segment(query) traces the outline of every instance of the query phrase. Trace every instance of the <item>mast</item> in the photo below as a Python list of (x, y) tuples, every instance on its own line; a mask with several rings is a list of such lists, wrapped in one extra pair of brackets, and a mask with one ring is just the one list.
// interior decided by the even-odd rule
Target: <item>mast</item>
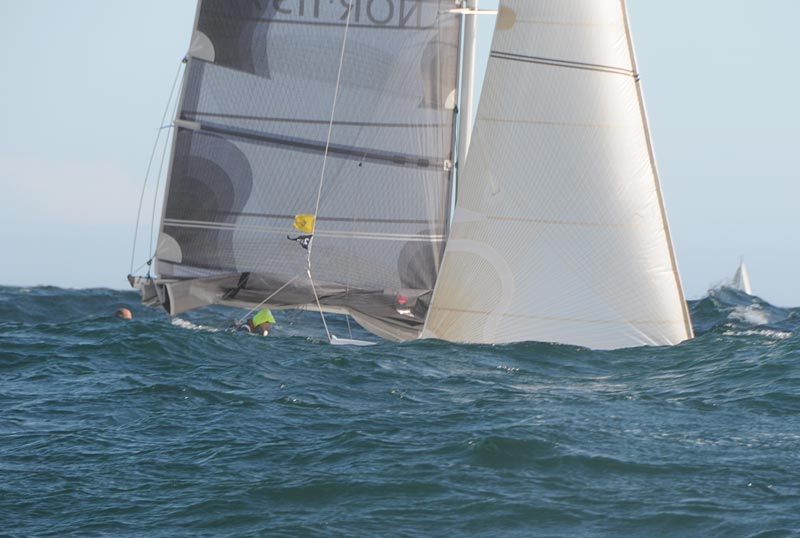
[(475, 13), (478, 9), (479, 0), (466, 0), (466, 11), (464, 15), (463, 34), (462, 67), (461, 92), (460, 99), (460, 121), (458, 137), (459, 141), (458, 154), (458, 162), (461, 171), (468, 155), (474, 121), (475, 74), (477, 45), (477, 23), (478, 17)]

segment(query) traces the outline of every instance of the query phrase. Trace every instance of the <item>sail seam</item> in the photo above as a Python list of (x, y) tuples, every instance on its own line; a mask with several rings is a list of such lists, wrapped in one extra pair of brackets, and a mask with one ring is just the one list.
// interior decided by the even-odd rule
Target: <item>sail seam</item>
[(534, 19), (516, 18), (516, 24), (522, 23), (527, 24), (549, 26), (560, 26), (586, 28), (600, 28), (613, 26), (617, 23), (611, 21), (605, 22), (577, 21), (550, 21), (538, 19)]
[[(289, 118), (243, 115), (237, 115), (185, 110), (181, 112), (184, 116), (214, 118), (246, 120), (262, 121), (280, 123), (323, 125), (327, 126), (330, 120), (321, 120)], [(416, 129), (425, 128), (441, 128), (445, 126), (444, 124), (391, 123), (348, 121), (334, 121), (334, 126), (375, 127), (402, 128), (412, 128)]]
[[(388, 233), (383, 234), (364, 232), (352, 232), (329, 230), (328, 231), (318, 232), (314, 235), (328, 237), (389, 240), (406, 241), (435, 242), (444, 241), (445, 235), (392, 234)], [(184, 221), (173, 219), (164, 219), (165, 226), (185, 228), (230, 231), (240, 230), (265, 232), (283, 235), (286, 233), (286, 229), (278, 229), (270, 228), (254, 225), (219, 223), (207, 223), (200, 221)]]
[[(418, 219), (377, 219), (369, 218), (335, 217), (329, 216), (316, 219), (319, 222), (347, 222), (366, 223), (389, 224), (417, 224), (426, 225), (432, 222), (435, 224), (443, 223), (445, 220), (439, 219), (433, 221)], [(246, 217), (283, 220), (288, 219), (293, 219), (298, 215), (294, 214), (273, 214), (246, 212), (222, 211), (221, 210), (203, 212), (207, 214), (232, 216), (237, 217)], [(170, 219), (171, 220), (179, 220), (182, 222), (207, 223), (215, 223), (220, 222), (215, 220)]]
[(559, 122), (535, 120), (514, 120), (510, 119), (481, 116), (480, 119), (485, 122), (528, 125), (537, 125), (563, 127), (597, 128), (602, 129), (635, 129), (639, 127), (638, 125), (608, 124), (575, 123), (567, 122)]
[(505, 222), (558, 225), (570, 226), (589, 227), (618, 228), (637, 228), (641, 225), (634, 223), (607, 223), (579, 221), (547, 220), (549, 219), (533, 219), (518, 217), (512, 217), (492, 216), (490, 215), (486, 217), (489, 220)]
[(622, 68), (610, 66), (549, 58), (524, 55), (493, 50), (490, 57), (501, 59), (526, 63), (536, 64), (567, 68), (593, 71), (632, 77), (638, 80), (639, 75), (633, 71)]

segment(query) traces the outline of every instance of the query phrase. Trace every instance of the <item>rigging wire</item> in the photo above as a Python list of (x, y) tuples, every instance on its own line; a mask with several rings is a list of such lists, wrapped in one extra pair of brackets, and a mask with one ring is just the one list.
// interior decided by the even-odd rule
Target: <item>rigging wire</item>
[(135, 269), (132, 270), (130, 274), (133, 275), (140, 270), (147, 266), (151, 263), (149, 259), (148, 261), (147, 261), (143, 263)]
[(349, 338), (352, 339), (353, 339), (353, 335), (351, 326), (350, 321), (350, 315), (346, 315), (345, 317), (349, 334)]
[[(130, 274), (134, 274), (134, 267), (137, 242), (143, 204), (147, 185), (157, 149), (164, 127), (160, 127), (154, 143), (144, 180), (140, 197), (138, 208), (132, 248), (130, 268)], [(164, 125), (169, 111), (180, 76), (181, 70), (184, 64), (181, 62), (178, 67), (168, 100), (165, 106), (164, 111), (160, 125)], [(138, 271), (145, 264), (135, 270)]]
[[(257, 305), (248, 311), (243, 317), (239, 318), (234, 318), (234, 326), (237, 327), (241, 325), (250, 315), (261, 307), (274, 297), (293, 282), (299, 278), (299, 275), (297, 275), (291, 279), (262, 301)], [(217, 328), (219, 329), (223, 329), (227, 323)]]
[[(340, 86), (347, 41), (353, 7), (353, 2), (351, 0), (348, 5), (347, 17), (342, 44), (331, 114), (324, 153), (319, 185), (314, 212), (314, 229), (316, 226), (316, 220), (319, 210), (328, 156)], [(307, 262), (307, 273), (329, 342), (332, 342), (331, 334), (323, 312), (317, 291), (312, 276), (311, 259), (313, 243), (313, 227), (312, 229), (312, 238), (308, 245)]]
[[(155, 226), (155, 218), (160, 184), (163, 173), (164, 165), (169, 147), (169, 143), (165, 142), (160, 162), (156, 185), (154, 192), (153, 203), (151, 215), (150, 238), (150, 245), (149, 260), (152, 260), (154, 256), (153, 249), (153, 238)], [(173, 106), (172, 117), (176, 117), (179, 100), (176, 100)]]

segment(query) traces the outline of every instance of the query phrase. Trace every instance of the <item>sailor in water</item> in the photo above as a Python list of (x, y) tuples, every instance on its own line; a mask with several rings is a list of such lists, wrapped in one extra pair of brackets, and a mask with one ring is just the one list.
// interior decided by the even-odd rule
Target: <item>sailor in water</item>
[(239, 326), (238, 330), (247, 332), (258, 335), (267, 336), (270, 328), (276, 323), (275, 319), (270, 310), (264, 309), (258, 312), (250, 319), (246, 323)]
[(119, 319), (130, 320), (133, 318), (132, 313), (128, 308), (122, 308), (118, 309), (115, 313), (114, 316)]

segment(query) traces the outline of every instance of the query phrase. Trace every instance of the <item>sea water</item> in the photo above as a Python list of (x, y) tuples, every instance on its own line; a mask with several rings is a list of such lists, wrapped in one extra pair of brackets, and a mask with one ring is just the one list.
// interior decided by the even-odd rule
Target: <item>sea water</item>
[[(212, 308), (171, 321), (161, 312), (138, 305), (136, 295), (127, 291), (0, 288), (0, 536), (285, 537), (545, 537), (608, 536), (776, 537), (800, 536), (800, 310), (779, 308), (731, 290), (716, 290), (691, 305), (698, 338), (674, 347), (600, 351), (537, 343), (496, 346), (456, 345), (434, 341), (355, 347), (329, 346), (317, 313), (277, 312), (278, 324), (267, 339), (225, 330), (241, 311)], [(372, 340), (371, 336), (336, 317), (329, 319), (337, 336)], [(124, 305), (134, 310), (134, 321), (115, 320), (113, 312)]]

